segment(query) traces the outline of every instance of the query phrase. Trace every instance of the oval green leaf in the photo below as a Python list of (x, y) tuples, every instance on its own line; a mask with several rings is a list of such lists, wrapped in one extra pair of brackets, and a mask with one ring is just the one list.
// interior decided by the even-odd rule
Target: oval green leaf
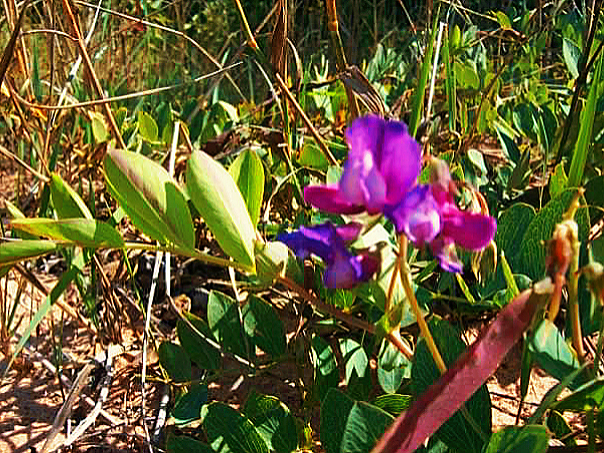
[(75, 190), (73, 190), (58, 174), (54, 173), (51, 176), (50, 189), (54, 207), (60, 219), (75, 218), (80, 218), (93, 219), (93, 216), (85, 203)]
[(21, 261), (45, 255), (57, 249), (57, 244), (53, 242), (44, 240), (20, 240), (16, 241), (0, 242), (0, 265), (12, 265)]
[(260, 298), (252, 295), (248, 298), (248, 302), (244, 308), (243, 313), (243, 321), (246, 334), (250, 337), (257, 346), (272, 357), (275, 358), (283, 355), (286, 351), (286, 341), (284, 325), (272, 306)]
[(192, 380), (192, 373), (191, 362), (189, 357), (183, 348), (179, 345), (168, 341), (164, 341), (160, 345), (158, 349), (159, 360), (161, 365), (166, 371), (172, 380), (176, 382), (187, 382)]
[(106, 223), (95, 220), (81, 218), (57, 220), (41, 218), (35, 218), (31, 219), (15, 219), (10, 223), (13, 227), (31, 234), (55, 240), (62, 241), (71, 242), (79, 246), (93, 248), (120, 248), (124, 246), (124, 241), (121, 235), (112, 227)]
[(112, 149), (107, 152), (104, 162), (105, 175), (108, 189), (113, 196), (132, 220), (136, 227), (152, 238), (162, 243), (171, 243), (189, 249), (193, 249), (195, 242), (195, 232), (189, 209), (184, 195), (166, 170), (158, 164), (142, 155), (131, 152)]
[(139, 111), (137, 115), (138, 131), (141, 137), (145, 140), (149, 142), (156, 142), (158, 139), (158, 128), (157, 124), (151, 115), (143, 111)]
[(213, 449), (219, 453), (268, 453), (268, 448), (265, 442), (249, 419), (239, 413), (234, 409), (223, 403), (216, 402), (203, 406), (201, 415), (208, 439)]
[(336, 389), (330, 389), (327, 394), (321, 406), (321, 419), (320, 432), (322, 444), (328, 453), (359, 452), (369, 452), (377, 441), (394, 419), (391, 415), (379, 408), (368, 403), (353, 400)]
[(201, 319), (190, 313), (185, 313), (186, 318), (197, 331), (193, 330), (184, 320), (178, 320), (177, 325), (178, 336), (180, 343), (195, 364), (202, 369), (207, 370), (215, 370), (221, 367), (221, 354), (219, 350), (208, 342), (207, 338), (211, 338), (212, 334), (207, 324)]
[(229, 172), (236, 183), (246, 204), (253, 225), (256, 226), (260, 217), (261, 208), (264, 192), (264, 171), (261, 159), (254, 150), (248, 149), (240, 154), (230, 167)]
[(289, 453), (293, 451), (297, 448), (298, 440), (297, 430), (295, 420), (286, 405), (274, 396), (264, 395), (252, 390), (245, 404), (243, 411), (244, 415), (248, 417), (266, 443), (270, 450), (276, 451), (278, 453)]
[(195, 151), (188, 162), (187, 175), (187, 188), (193, 203), (206, 223), (224, 252), (251, 271), (255, 271), (254, 250), (255, 229), (240, 191), (232, 177), (221, 165), (208, 155), (200, 151)]

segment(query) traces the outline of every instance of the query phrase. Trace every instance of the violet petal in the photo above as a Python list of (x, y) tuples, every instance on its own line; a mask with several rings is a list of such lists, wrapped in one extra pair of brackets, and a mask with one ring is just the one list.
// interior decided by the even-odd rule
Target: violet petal
[(439, 234), (441, 226), (440, 216), (438, 206), (431, 193), (430, 186), (426, 185), (418, 186), (408, 193), (402, 201), (391, 210), (386, 212), (386, 216), (392, 221), (398, 233), (404, 232), (408, 239), (417, 246), (421, 246), (425, 243), (430, 242)]
[(379, 170), (385, 181), (387, 186), (387, 204), (395, 204), (401, 201), (407, 192), (414, 186), (421, 171), (421, 149), (419, 144), (408, 134), (406, 125), (402, 122), (388, 121), (384, 128), (381, 154), (381, 158), (379, 162)]

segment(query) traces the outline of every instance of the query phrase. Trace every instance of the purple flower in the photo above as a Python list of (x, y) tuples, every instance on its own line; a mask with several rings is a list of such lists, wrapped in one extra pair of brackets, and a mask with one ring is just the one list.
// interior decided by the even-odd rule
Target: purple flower
[(376, 116), (370, 115), (356, 119), (346, 131), (346, 139), (350, 149), (340, 181), (337, 185), (309, 186), (304, 191), (305, 200), (318, 208), (328, 212), (343, 214), (355, 214), (365, 211), (374, 214), (381, 212), (388, 207), (392, 207), (402, 201), (408, 191), (414, 187), (421, 168), (421, 150), (419, 144), (408, 134), (406, 124), (396, 121), (387, 121)]
[(325, 286), (329, 288), (351, 288), (357, 284), (368, 280), (379, 268), (379, 260), (374, 256), (368, 253), (362, 253), (356, 256), (351, 254), (346, 247), (345, 242), (354, 240), (358, 235), (362, 227), (360, 224), (352, 223), (337, 227), (329, 223), (310, 227), (301, 226), (299, 230), (291, 233), (283, 233), (278, 236), (277, 240), (286, 244), (300, 258), (306, 258), (311, 254), (318, 256), (324, 260), (327, 266), (324, 275)]
[(462, 266), (457, 257), (455, 250), (456, 245), (471, 250), (479, 250), (487, 246), (494, 236), (496, 231), (496, 222), (494, 218), (478, 213), (460, 210), (455, 203), (454, 194), (454, 189), (447, 166), (444, 162), (437, 162), (432, 173), (432, 183), (428, 185), (417, 186), (396, 206), (384, 213), (394, 224), (398, 233), (405, 233), (411, 242), (420, 247), (428, 243), (443, 269), (450, 272), (462, 272)]

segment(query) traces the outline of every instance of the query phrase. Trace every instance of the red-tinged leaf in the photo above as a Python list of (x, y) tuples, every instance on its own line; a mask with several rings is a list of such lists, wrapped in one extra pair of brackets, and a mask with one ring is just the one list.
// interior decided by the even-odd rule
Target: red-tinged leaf
[(410, 453), (414, 451), (450, 417), (460, 408), (497, 368), (507, 353), (520, 338), (523, 332), (528, 328), (533, 316), (543, 305), (553, 290), (553, 285), (548, 278), (534, 285), (532, 290), (525, 291), (503, 308), (492, 323), (482, 331), (479, 337), (445, 374), (414, 402), (406, 412), (399, 416), (373, 449), (371, 453)]

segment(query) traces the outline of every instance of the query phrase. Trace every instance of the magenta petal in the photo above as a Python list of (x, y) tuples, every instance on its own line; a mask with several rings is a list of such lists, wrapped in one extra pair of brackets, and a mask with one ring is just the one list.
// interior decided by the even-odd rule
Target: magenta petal
[(483, 330), (478, 338), (462, 356), (431, 386), (402, 414), (392, 424), (373, 449), (371, 453), (412, 453), (462, 406), (498, 367), (505, 356), (529, 326), (534, 314), (541, 308), (553, 290), (551, 283), (541, 282), (539, 290), (524, 291), (499, 312), (494, 321)]
[(351, 242), (356, 240), (363, 228), (362, 224), (355, 222), (351, 222), (346, 224), (342, 225), (336, 227), (336, 232), (341, 239), (345, 242)]
[(307, 186), (304, 190), (304, 197), (305, 201), (322, 210), (333, 213), (342, 214), (357, 214), (364, 211), (364, 207), (361, 205), (351, 203), (344, 198), (340, 192), (337, 185), (328, 185), (324, 186)]
[(455, 243), (469, 250), (479, 250), (487, 246), (493, 238), (496, 231), (496, 222), (494, 218), (480, 214), (459, 210), (455, 207), (449, 204), (443, 216), (443, 235), (448, 238), (452, 239)]

